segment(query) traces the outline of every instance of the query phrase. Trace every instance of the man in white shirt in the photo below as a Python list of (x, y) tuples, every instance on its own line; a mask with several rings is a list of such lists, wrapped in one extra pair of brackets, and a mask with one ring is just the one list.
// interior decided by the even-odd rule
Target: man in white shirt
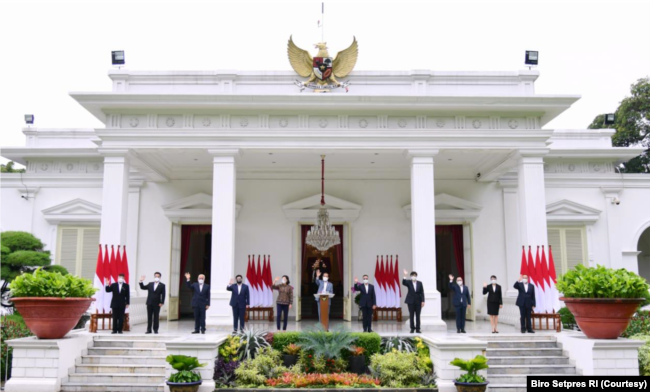
[(533, 333), (531, 316), (532, 312), (536, 305), (535, 298), (535, 286), (531, 283), (529, 283), (527, 275), (521, 275), (518, 281), (514, 283), (514, 288), (519, 291), (516, 303), (520, 310), (520, 317), (521, 333)]

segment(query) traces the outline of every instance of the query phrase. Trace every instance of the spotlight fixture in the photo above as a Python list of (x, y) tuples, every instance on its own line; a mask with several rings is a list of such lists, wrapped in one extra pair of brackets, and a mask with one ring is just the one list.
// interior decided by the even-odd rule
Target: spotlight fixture
[(112, 51), (112, 64), (115, 65), (124, 65), (125, 63), (125, 54), (123, 50), (119, 50), (121, 51)]
[(609, 114), (605, 114), (604, 119), (604, 125), (611, 125), (615, 124), (615, 114), (611, 113)]
[(32, 114), (26, 114), (25, 116), (24, 114), (25, 123), (29, 125), (35, 124), (34, 123), (34, 115)]
[(525, 58), (525, 64), (530, 66), (534, 65), (538, 65), (538, 51), (526, 51)]

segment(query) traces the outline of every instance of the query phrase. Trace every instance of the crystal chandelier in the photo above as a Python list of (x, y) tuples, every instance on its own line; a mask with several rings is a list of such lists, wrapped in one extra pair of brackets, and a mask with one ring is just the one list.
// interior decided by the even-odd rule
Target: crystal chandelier
[(325, 155), (321, 155), (322, 163), (322, 169), (321, 188), (322, 192), (321, 197), (320, 207), (318, 212), (316, 224), (308, 231), (306, 238), (306, 243), (314, 247), (323, 253), (332, 247), (340, 244), (340, 239), (339, 234), (330, 223), (329, 219), (329, 215), (325, 207), (324, 192), (324, 161)]

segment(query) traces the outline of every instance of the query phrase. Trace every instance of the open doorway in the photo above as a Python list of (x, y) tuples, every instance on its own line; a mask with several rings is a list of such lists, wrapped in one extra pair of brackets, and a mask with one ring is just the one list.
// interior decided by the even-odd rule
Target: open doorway
[(329, 249), (323, 253), (305, 243), (307, 232), (311, 229), (312, 225), (301, 225), (301, 241), (302, 254), (300, 292), (301, 300), (301, 308), (300, 310), (302, 319), (318, 319), (317, 305), (313, 296), (317, 290), (315, 283), (316, 275), (314, 266), (319, 261), (318, 269), (329, 273), (329, 280), (334, 286), (334, 297), (331, 302), (330, 319), (343, 319), (344, 313), (344, 300), (343, 296), (344, 292), (344, 262), (343, 251), (344, 247), (343, 240), (343, 225), (334, 225), (334, 227), (339, 234), (340, 240), (340, 244)]
[(443, 319), (455, 319), (456, 313), (452, 303), (453, 298), (449, 290), (449, 279), (448, 275), (452, 274), (455, 278), (459, 276), (463, 278), (464, 284), (468, 287), (472, 285), (466, 279), (464, 267), (464, 258), (463, 225), (436, 225), (436, 236), (435, 234), (436, 246), (437, 286), (441, 293), (441, 314)]
[(193, 310), (191, 306), (192, 293), (186, 286), (185, 272), (191, 273), (191, 281), (196, 282), (199, 274), (205, 274), (205, 284), (210, 284), (211, 274), (211, 247), (212, 225), (183, 225), (181, 228), (181, 246), (179, 291), (180, 295), (179, 308), (179, 314), (180, 318), (193, 318)]

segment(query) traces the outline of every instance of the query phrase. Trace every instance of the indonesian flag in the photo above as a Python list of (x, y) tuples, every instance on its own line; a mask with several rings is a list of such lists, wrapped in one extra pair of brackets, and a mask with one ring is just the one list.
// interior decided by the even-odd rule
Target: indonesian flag
[(380, 269), (379, 274), (379, 278), (380, 284), (382, 288), (381, 293), (382, 296), (381, 307), (387, 307), (387, 303), (388, 291), (387, 286), (385, 280), (385, 269), (383, 256), (381, 256)]
[(126, 249), (126, 245), (124, 245), (123, 248), (122, 264), (123, 268), (122, 267), (122, 272), (125, 276), (125, 282), (128, 283), (130, 282), (129, 277), (129, 267), (128, 262)]
[(257, 306), (263, 307), (265, 305), (264, 290), (264, 285), (262, 277), (261, 258), (260, 254), (259, 256), (258, 254), (258, 260), (257, 267), (255, 275), (255, 280), (258, 290), (258, 301)]
[(268, 255), (268, 264), (267, 279), (267, 283), (269, 291), (269, 306), (273, 306), (273, 292), (272, 288), (273, 282), (273, 278), (271, 266), (270, 255)]
[(105, 291), (103, 281), (104, 283), (104, 268), (103, 261), (101, 244), (99, 244), (99, 249), (97, 259), (96, 270), (94, 278), (93, 286), (99, 290), (92, 296), (95, 298), (94, 305), (96, 309), (99, 313), (104, 313), (104, 294), (108, 294)]
[[(393, 264), (392, 272), (389, 278), (392, 286), (392, 295), (393, 301), (392, 307), (396, 308), (400, 306), (399, 288), (397, 264)], [(393, 257), (391, 254), (391, 265), (393, 262)]]
[(395, 284), (397, 288), (398, 292), (397, 293), (397, 299), (398, 307), (402, 306), (401, 305), (401, 285), (399, 275), (399, 263), (398, 258), (399, 256), (397, 254), (396, 258), (395, 271)]
[[(105, 250), (104, 254), (103, 263), (104, 269), (103, 267), (104, 275), (103, 280), (104, 284), (108, 283), (109, 284), (111, 283), (110, 260), (108, 249), (108, 245), (105, 245)], [(112, 292), (110, 293), (105, 292), (105, 290), (103, 287), (104, 295), (103, 293), (104, 303), (103, 308), (106, 313), (110, 310), (110, 306), (112, 298)]]
[(536, 264), (535, 269), (535, 281), (536, 289), (535, 287), (536, 306), (535, 313), (543, 313), (546, 309), (545, 300), (544, 302), (545, 294), (545, 290), (544, 279), (541, 264), (539, 252), (539, 246), (537, 246), (535, 261)]
[(392, 283), (392, 269), (393, 271), (392, 259), (389, 266), (389, 257), (387, 254), (386, 259), (386, 269), (384, 279), (386, 286), (386, 307), (393, 307), (394, 289)]
[(556, 311), (559, 309), (554, 309), (553, 297), (551, 292), (550, 281), (550, 277), (546, 259), (544, 246), (542, 246), (542, 253), (541, 257), (542, 271), (544, 278), (545, 292), (544, 299), (547, 313), (551, 313), (555, 310)]
[(246, 281), (249, 287), (249, 293), (250, 299), (249, 297), (250, 306), (254, 307), (256, 303), (256, 290), (252, 282), (253, 282), (253, 274), (252, 272), (253, 270), (251, 266), (251, 257), (252, 256), (248, 255), (248, 263), (246, 273)]
[(264, 254), (263, 263), (263, 273), (262, 278), (263, 276), (264, 296), (264, 307), (270, 307), (272, 303), (272, 295), (271, 288), (269, 284), (269, 266), (265, 255)]
[(534, 283), (535, 275), (535, 268), (533, 259), (532, 254), (531, 247), (529, 244), (528, 255), (528, 266), (527, 264), (528, 270), (528, 275), (529, 281), (530, 283)]
[[(116, 265), (117, 275), (125, 273), (123, 271), (122, 257), (120, 251), (121, 246), (119, 245), (118, 245), (116, 257), (115, 259)], [(129, 282), (125, 280), (126, 284), (127, 283)]]
[(522, 257), (520, 271), (520, 275), (529, 275), (527, 261), (525, 251), (525, 246), (522, 245)]
[(377, 256), (375, 272), (374, 274), (375, 280), (375, 281), (376, 303), (377, 307), (382, 307), (382, 288), (380, 282), (380, 273), (379, 256)]
[(554, 308), (557, 313), (562, 306), (560, 299), (559, 301), (560, 296), (558, 291), (556, 287), (557, 279), (551, 245), (549, 245), (549, 271), (550, 285), (550, 289), (552, 296), (552, 303)]
[(114, 245), (111, 245), (110, 264), (111, 279), (111, 283), (115, 283), (117, 282), (118, 274), (118, 267), (116, 261)]

